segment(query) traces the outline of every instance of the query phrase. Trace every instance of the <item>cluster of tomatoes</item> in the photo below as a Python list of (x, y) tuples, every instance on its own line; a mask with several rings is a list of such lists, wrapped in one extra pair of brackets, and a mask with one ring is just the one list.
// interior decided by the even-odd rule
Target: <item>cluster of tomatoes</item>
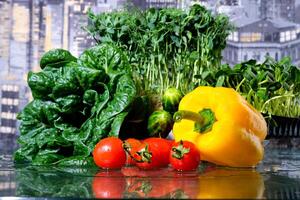
[(184, 141), (174, 142), (176, 141), (160, 138), (156, 138), (154, 137), (143, 140), (139, 140), (131, 138), (124, 141), (116, 137), (109, 137), (99, 141), (95, 147), (93, 154), (94, 161), (96, 165), (102, 168), (109, 169), (119, 169), (126, 165), (135, 165), (141, 169), (157, 169), (161, 168), (166, 167), (170, 164), (174, 169), (182, 171), (193, 170), (197, 169), (200, 162), (200, 154), (198, 150), (194, 144), (188, 141)]

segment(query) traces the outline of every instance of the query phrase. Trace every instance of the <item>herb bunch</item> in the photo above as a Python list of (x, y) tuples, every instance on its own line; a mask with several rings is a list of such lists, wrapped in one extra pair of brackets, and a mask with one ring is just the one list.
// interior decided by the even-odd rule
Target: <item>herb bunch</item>
[(170, 86), (174, 86), (185, 93), (194, 88), (199, 81), (193, 77), (198, 74), (205, 68), (217, 68), (221, 62), (221, 51), (226, 47), (226, 39), (232, 28), (227, 17), (222, 15), (213, 16), (211, 12), (199, 5), (194, 5), (187, 11), (176, 9), (167, 8), (163, 9), (149, 9), (145, 11), (136, 11), (131, 10), (118, 12), (96, 14), (89, 12), (88, 16), (91, 24), (85, 28), (93, 37), (98, 44), (105, 43), (113, 43), (128, 53), (130, 62), (136, 75), (136, 79), (142, 91), (150, 91), (158, 94), (162, 94), (164, 90)]
[(255, 61), (257, 60), (251, 60), (236, 65), (232, 67), (228, 65), (223, 65), (218, 69), (208, 69), (195, 77), (198, 78), (200, 85), (221, 86), (234, 88), (236, 90), (250, 103), (258, 110), (263, 113), (271, 115), (275, 115), (289, 117), (300, 117), (300, 69), (290, 63), (292, 62), (288, 56), (277, 62), (268, 56), (264, 62), (260, 64)]

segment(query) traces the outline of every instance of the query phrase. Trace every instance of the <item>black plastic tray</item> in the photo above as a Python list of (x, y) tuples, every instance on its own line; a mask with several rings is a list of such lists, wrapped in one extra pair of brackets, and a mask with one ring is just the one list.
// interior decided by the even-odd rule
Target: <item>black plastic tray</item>
[(300, 118), (291, 118), (287, 117), (275, 116), (274, 115), (270, 117), (272, 118), (267, 118), (268, 129), (268, 133), (267, 138), (299, 138), (300, 136)]

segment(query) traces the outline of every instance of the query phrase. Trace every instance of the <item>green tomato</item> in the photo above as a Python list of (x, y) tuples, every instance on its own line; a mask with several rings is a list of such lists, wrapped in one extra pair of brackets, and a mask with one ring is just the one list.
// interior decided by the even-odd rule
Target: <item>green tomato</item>
[(150, 137), (159, 137), (166, 138), (171, 130), (173, 125), (173, 121), (172, 116), (169, 112), (162, 110), (158, 110), (160, 111), (156, 111), (151, 114), (148, 120), (147, 130)]
[(166, 90), (162, 98), (162, 102), (163, 108), (164, 110), (169, 112), (173, 114), (174, 113), (178, 110), (179, 103), (181, 100), (183, 96), (183, 95), (180, 90), (177, 89), (173, 87), (171, 87)]

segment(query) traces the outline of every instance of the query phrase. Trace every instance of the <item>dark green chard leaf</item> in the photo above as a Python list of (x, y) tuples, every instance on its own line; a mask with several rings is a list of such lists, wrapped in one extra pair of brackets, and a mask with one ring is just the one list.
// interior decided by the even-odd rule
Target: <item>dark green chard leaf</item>
[[(58, 164), (65, 165), (77, 163), (79, 165), (91, 165), (85, 159), (89, 160), (95, 145), (100, 139), (109, 136), (119, 136), (123, 124), (137, 95), (136, 87), (131, 75), (127, 57), (117, 49), (111, 46), (103, 45), (88, 50), (83, 54), (79, 63), (73, 62), (73, 58), (68, 56), (69, 54), (64, 51), (57, 51), (48, 52), (41, 62), (44, 64), (43, 71), (36, 73), (30, 72), (28, 78), (28, 82), (33, 94), (34, 100), (31, 102), (19, 113), (18, 118), (21, 122), (20, 127), (20, 136), (18, 140), (20, 147), (15, 153), (14, 158), (16, 163), (21, 163), (28, 162), (34, 165)], [(61, 60), (67, 61), (63, 65)], [(64, 55), (56, 55), (60, 53)]]
[(47, 95), (51, 94), (53, 85), (55, 84), (54, 81), (53, 73), (50, 71), (45, 71), (41, 72), (35, 73), (29, 71), (27, 81), (29, 86), (31, 89), (33, 97), (37, 99), (47, 99), (51, 98)]
[(62, 49), (54, 49), (45, 53), (42, 57), (40, 61), (40, 65), (41, 69), (45, 68), (47, 65), (51, 67), (58, 67), (65, 66), (65, 64), (77, 60), (69, 51)]
[(78, 63), (83, 66), (87, 66), (87, 67), (105, 71), (110, 77), (114, 76), (115, 74), (124, 73), (130, 73), (131, 69), (130, 70), (130, 65), (125, 54), (119, 49), (116, 47), (110, 44), (102, 44), (88, 49), (84, 51), (81, 55), (78, 60)]

